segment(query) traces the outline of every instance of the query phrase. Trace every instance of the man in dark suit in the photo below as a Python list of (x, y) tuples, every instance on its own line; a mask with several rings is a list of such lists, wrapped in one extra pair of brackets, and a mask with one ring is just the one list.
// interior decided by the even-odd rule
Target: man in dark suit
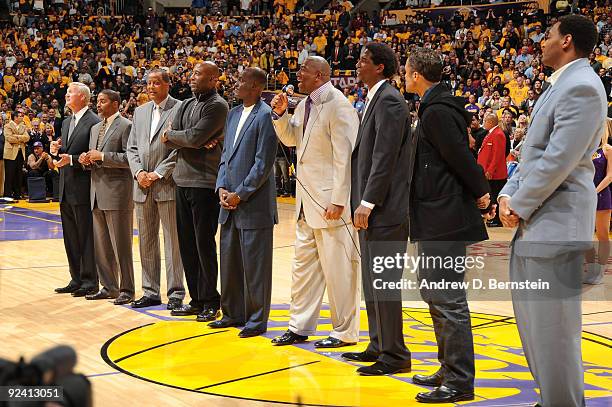
[(126, 154), (127, 143), (132, 124), (129, 120), (121, 116), (119, 111), (120, 101), (119, 93), (112, 90), (105, 89), (100, 92), (97, 98), (97, 112), (103, 120), (92, 127), (89, 146), (90, 150), (79, 157), (79, 162), (91, 171), (91, 191), (90, 198), (93, 217), (94, 245), (98, 274), (102, 289), (95, 294), (86, 296), (88, 300), (115, 298), (114, 305), (124, 305), (134, 300), (134, 274), (132, 257), (133, 229), (133, 219), (132, 178)]
[(60, 139), (51, 143), (51, 154), (55, 156), (54, 164), (60, 169), (59, 194), (64, 243), (68, 259), (71, 281), (67, 286), (54, 290), (59, 293), (71, 293), (76, 297), (94, 294), (98, 291), (98, 281), (95, 263), (93, 241), (92, 214), (90, 207), (90, 175), (78, 161), (80, 154), (89, 150), (90, 128), (101, 120), (88, 107), (91, 93), (88, 86), (77, 81), (69, 84), (66, 96), (66, 104), (71, 110), (73, 114), (65, 119), (62, 125), (62, 134)]
[(485, 209), (490, 203), (488, 183), (469, 148), (467, 128), (471, 120), (471, 114), (465, 110), (463, 99), (452, 97), (445, 83), (440, 83), (442, 75), (442, 56), (436, 51), (419, 48), (409, 54), (406, 65), (406, 91), (420, 95), (419, 122), (412, 138), (412, 144), (416, 145), (415, 156), (406, 175), (410, 183), (409, 215), (410, 227), (410, 240), (418, 242), (418, 254), (421, 260), (418, 272), (419, 286), (422, 298), (429, 306), (438, 347), (438, 357), (442, 367), (431, 376), (415, 375), (413, 379), (414, 384), (436, 387), (433, 391), (417, 394), (416, 401), (431, 403), (454, 402), (474, 399), (474, 356), (470, 318), (465, 289), (430, 289), (421, 283), (438, 282), (462, 282), (465, 275), (463, 271), (429, 259), (452, 257), (457, 260), (450, 263), (463, 264), (466, 254), (466, 242), (477, 242), (488, 238), (479, 209)]
[(273, 227), (278, 221), (276, 206), (275, 182), (273, 169), (277, 150), (277, 139), (271, 120), (271, 108), (261, 100), (261, 94), (266, 85), (266, 72), (258, 68), (246, 68), (236, 86), (235, 94), (244, 104), (231, 110), (226, 123), (224, 145), (216, 186), (221, 206), (219, 221), (221, 225), (220, 260), (222, 318), (209, 324), (212, 328), (223, 328), (231, 326), (245, 326), (238, 336), (244, 338), (266, 333), (271, 299), (273, 237)]
[[(363, 288), (366, 302), (370, 343), (364, 352), (342, 354), (345, 359), (363, 362), (376, 362), (372, 365), (360, 367), (357, 371), (365, 375), (384, 375), (410, 371), (411, 355), (404, 343), (402, 328), (402, 310), (401, 297), (398, 292), (377, 292), (373, 281), (382, 275), (374, 275), (372, 269), (374, 256), (392, 256), (405, 253), (408, 237), (407, 208), (408, 182), (406, 176), (410, 166), (410, 145), (409, 141), (411, 122), (408, 106), (399, 91), (388, 83), (388, 79), (394, 76), (398, 70), (397, 60), (394, 51), (387, 45), (380, 43), (367, 43), (357, 65), (357, 76), (368, 86), (368, 96), (351, 161), (351, 207), (354, 212), (353, 223), (359, 231)], [(401, 267), (386, 270), (382, 278), (388, 281), (400, 281), (402, 273)]]
[(199, 321), (213, 321), (218, 317), (220, 305), (220, 296), (217, 290), (218, 267), (215, 236), (218, 227), (219, 201), (215, 189), (222, 148), (217, 142), (222, 139), (225, 122), (229, 108), (227, 102), (215, 91), (220, 74), (218, 68), (213, 62), (203, 62), (195, 66), (190, 81), (191, 89), (195, 96), (184, 101), (178, 109), (172, 122), (172, 128), (163, 133), (161, 139), (167, 146), (178, 150), (177, 162), (173, 174), (173, 178), (177, 186), (176, 194), (177, 224), (179, 232), (179, 246), (191, 299), (190, 303), (172, 311), (171, 315), (198, 315)]
[(332, 69), (332, 74), (334, 70), (342, 69), (341, 68), (343, 64), (346, 54), (346, 50), (345, 46), (341, 45), (341, 41), (338, 39), (336, 39), (333, 46), (330, 51), (330, 55), (328, 57), (328, 61)]

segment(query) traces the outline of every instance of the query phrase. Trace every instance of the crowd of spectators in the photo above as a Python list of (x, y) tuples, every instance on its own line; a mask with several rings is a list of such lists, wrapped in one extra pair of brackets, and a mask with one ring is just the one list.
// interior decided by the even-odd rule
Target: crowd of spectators
[[(181, 100), (190, 96), (189, 75), (197, 61), (214, 60), (221, 70), (219, 93), (235, 105), (232, 89), (241, 71), (247, 66), (258, 66), (268, 72), (268, 89), (277, 90), (289, 84), (297, 86), (296, 71), (308, 55), (321, 55), (331, 63), (334, 76), (352, 76), (363, 45), (369, 41), (385, 41), (396, 51), (402, 67), (392, 84), (400, 90), (414, 113), (418, 108), (418, 97), (405, 91), (403, 65), (410, 50), (418, 46), (439, 49), (444, 53), (444, 81), (455, 94), (465, 98), (466, 109), (474, 113), (480, 125), (487, 111), (497, 113), (510, 140), (521, 123), (525, 124), (536, 100), (546, 88), (549, 72), (541, 63), (541, 44), (547, 28), (558, 18), (535, 8), (518, 6), (498, 14), (493, 6), (485, 13), (456, 13), (450, 17), (422, 12), (400, 18), (388, 11), (370, 14), (352, 11), (353, 3), (332, 0), (321, 14), (297, 13), (303, 4), (294, 0), (255, 0), (194, 2), (195, 8), (175, 13), (156, 14), (151, 10), (135, 14), (112, 15), (117, 3), (91, 0), (38, 1), (23, 0), (14, 2), (10, 20), (1, 27), (0, 58), (0, 116), (5, 124), (21, 112), (28, 136), (23, 172), (29, 171), (28, 158), (34, 151), (34, 143), (41, 143), (44, 151), (48, 151), (50, 141), (60, 136), (62, 118), (69, 113), (65, 107), (64, 98), (69, 82), (78, 81), (88, 84), (92, 92), (92, 108), (96, 103), (96, 96), (103, 89), (113, 89), (121, 93), (121, 113), (130, 119), (136, 106), (148, 101), (145, 85), (148, 71), (158, 66), (167, 69), (172, 77), (171, 95)], [(574, 2), (582, 14), (589, 15), (596, 21), (600, 36), (599, 44), (590, 58), (592, 67), (600, 76), (609, 95), (612, 60), (612, 15), (609, 1), (584, 1)], [(358, 111), (362, 109), (367, 90), (361, 83), (341, 89)], [(44, 10), (34, 7), (42, 3)]]

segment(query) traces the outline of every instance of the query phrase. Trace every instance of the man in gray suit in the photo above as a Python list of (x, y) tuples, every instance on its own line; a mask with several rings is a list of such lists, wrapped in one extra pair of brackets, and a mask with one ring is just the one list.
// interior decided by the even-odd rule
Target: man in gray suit
[[(126, 154), (126, 147), (132, 124), (129, 120), (121, 116), (119, 111), (120, 97), (118, 92), (106, 89), (100, 92), (97, 98), (97, 113), (103, 120), (92, 127), (90, 134), (89, 151), (79, 156), (79, 162), (91, 171), (91, 180), (90, 197), (93, 220), (94, 246), (98, 275), (102, 287), (97, 293), (85, 296), (89, 300), (116, 298), (113, 304), (122, 305), (131, 302), (134, 297), (134, 276), (132, 256), (133, 224), (132, 180)], [(121, 276), (120, 285), (117, 279)]]
[(221, 205), (219, 220), (221, 227), (220, 255), (221, 303), (223, 318), (208, 324), (214, 328), (223, 328), (231, 326), (245, 326), (238, 336), (244, 338), (266, 333), (271, 299), (273, 236), (273, 227), (278, 221), (276, 205), (276, 192), (273, 168), (277, 149), (277, 141), (271, 118), (271, 108), (261, 100), (261, 94), (266, 85), (266, 72), (258, 68), (246, 68), (236, 86), (235, 95), (244, 103), (229, 112), (225, 128), (226, 136), (216, 186)]
[(160, 220), (163, 230), (168, 302), (168, 309), (180, 308), (185, 294), (183, 282), (183, 268), (179, 251), (175, 199), (175, 185), (172, 176), (176, 161), (176, 152), (161, 142), (160, 135), (171, 122), (175, 109), (181, 102), (169, 96), (170, 80), (168, 73), (160, 69), (155, 69), (150, 72), (147, 78), (147, 90), (151, 101), (135, 109), (133, 118), (134, 122), (128, 142), (127, 156), (132, 174), (135, 179), (134, 186), (134, 197), (139, 235), (139, 244), (142, 268), (142, 278), (143, 296), (132, 304), (133, 308), (147, 307), (161, 304), (160, 287), (161, 265), (159, 239), (159, 230)]
[(551, 86), (539, 98), (534, 108), (519, 167), (500, 193), (499, 201), (501, 219), (505, 226), (519, 226), (513, 241), (510, 263), (510, 278), (513, 283), (541, 280), (550, 284), (549, 290), (520, 290), (518, 286), (512, 292), (514, 309), (518, 328), (529, 366), (539, 388), (542, 407), (566, 407), (584, 406), (584, 385), (581, 348), (581, 280), (584, 251), (592, 244), (596, 203), (596, 195), (593, 181), (594, 169), (591, 158), (599, 142), (606, 113), (606, 94), (601, 81), (591, 68), (587, 58), (596, 43), (598, 34), (592, 21), (582, 16), (570, 15), (563, 18), (552, 27), (543, 45), (543, 63), (555, 70), (549, 79)]

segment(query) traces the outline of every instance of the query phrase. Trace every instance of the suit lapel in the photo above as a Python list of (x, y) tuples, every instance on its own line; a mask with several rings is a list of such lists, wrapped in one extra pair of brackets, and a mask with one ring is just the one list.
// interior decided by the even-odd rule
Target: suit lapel
[(116, 130), (117, 129), (122, 118), (119, 114), (113, 121), (111, 125), (106, 131), (104, 136), (99, 150), (100, 150), (101, 152), (105, 145)]
[[(170, 99), (166, 103), (165, 107), (162, 112), (157, 126), (154, 133), (153, 137), (150, 137), (150, 141), (151, 143), (156, 136), (160, 133), (160, 131), (165, 125), (169, 117), (172, 110), (173, 104), (171, 104)], [(154, 103), (152, 103), (148, 113), (152, 121), (152, 116)]]
[(388, 82), (385, 81), (380, 87), (376, 93), (373, 98), (369, 103), (367, 107), (367, 110), (360, 123), (356, 142), (355, 147), (359, 145), (362, 135), (362, 130), (365, 126), (365, 122), (366, 123), (370, 117), (380, 96), (384, 91), (388, 85)]
[(302, 157), (305, 151), (309, 141), (314, 123), (316, 122), (319, 117), (323, 107), (323, 103), (317, 105), (312, 104), (308, 122), (305, 131), (304, 129), (303, 146), (301, 150), (298, 158)]
[(66, 148), (67, 150), (73, 142), (76, 136), (78, 131), (84, 126), (84, 123), (88, 121), (89, 117), (89, 110), (87, 110), (80, 119), (76, 125), (71, 136), (68, 141), (68, 145), (67, 143)]
[(233, 149), (234, 139), (239, 136), (236, 133), (239, 122), (243, 109), (243, 105), (240, 105), (237, 109), (233, 111), (227, 125), (225, 143), (225, 147), (229, 153), (231, 158), (233, 154)]
[(555, 91), (556, 90), (554, 86), (549, 86), (547, 90), (543, 93), (537, 101), (533, 109), (533, 111), (531, 117), (530, 123), (532, 123), (537, 114), (540, 109)]
[[(232, 158), (240, 143), (245, 133), (253, 122), (256, 116), (260, 106), (262, 102), (258, 101), (253, 108), (253, 109), (247, 118), (241, 130), (239, 135), (237, 135), (237, 141), (233, 142), (232, 153), (230, 156), (230, 160)], [(241, 112), (242, 114), (242, 109)]]

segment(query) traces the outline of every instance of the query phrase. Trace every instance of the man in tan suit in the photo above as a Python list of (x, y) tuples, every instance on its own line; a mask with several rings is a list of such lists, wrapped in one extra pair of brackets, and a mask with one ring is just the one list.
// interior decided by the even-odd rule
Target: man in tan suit
[(351, 224), (349, 199), (350, 195), (350, 161), (359, 126), (358, 114), (340, 91), (334, 88), (330, 81), (330, 67), (324, 59), (319, 57), (309, 57), (302, 65), (298, 74), (299, 88), (302, 93), (309, 94), (308, 98), (299, 103), (292, 118), (286, 113), (288, 102), (286, 95), (280, 93), (272, 101), (274, 125), (278, 137), (286, 146), (297, 146), (297, 183), (296, 204), (297, 232), (292, 280), (292, 291), (291, 316), (288, 331), (271, 342), (276, 345), (288, 345), (306, 340), (309, 335), (315, 334), (320, 307), (327, 287), (333, 329), (328, 338), (315, 342), (315, 348), (332, 348), (351, 345), (358, 341), (359, 323), (359, 263), (356, 233)]
[(97, 111), (102, 121), (91, 127), (90, 134), (89, 151), (80, 155), (79, 162), (91, 170), (91, 178), (90, 199), (93, 218), (94, 246), (98, 276), (102, 287), (97, 293), (85, 296), (89, 300), (98, 300), (114, 298), (114, 305), (124, 305), (134, 300), (134, 275), (132, 254), (133, 232), (133, 183), (126, 152), (127, 143), (132, 123), (121, 115), (119, 111), (121, 100), (118, 92), (104, 88), (97, 97)]
[(5, 143), (3, 160), (4, 158), (5, 171), (4, 192), (5, 196), (17, 199), (21, 199), (21, 191), (23, 167), (26, 156), (25, 149), (25, 144), (29, 141), (30, 137), (27, 133), (26, 125), (23, 123), (24, 113), (21, 111), (17, 111), (14, 117), (4, 128)]

